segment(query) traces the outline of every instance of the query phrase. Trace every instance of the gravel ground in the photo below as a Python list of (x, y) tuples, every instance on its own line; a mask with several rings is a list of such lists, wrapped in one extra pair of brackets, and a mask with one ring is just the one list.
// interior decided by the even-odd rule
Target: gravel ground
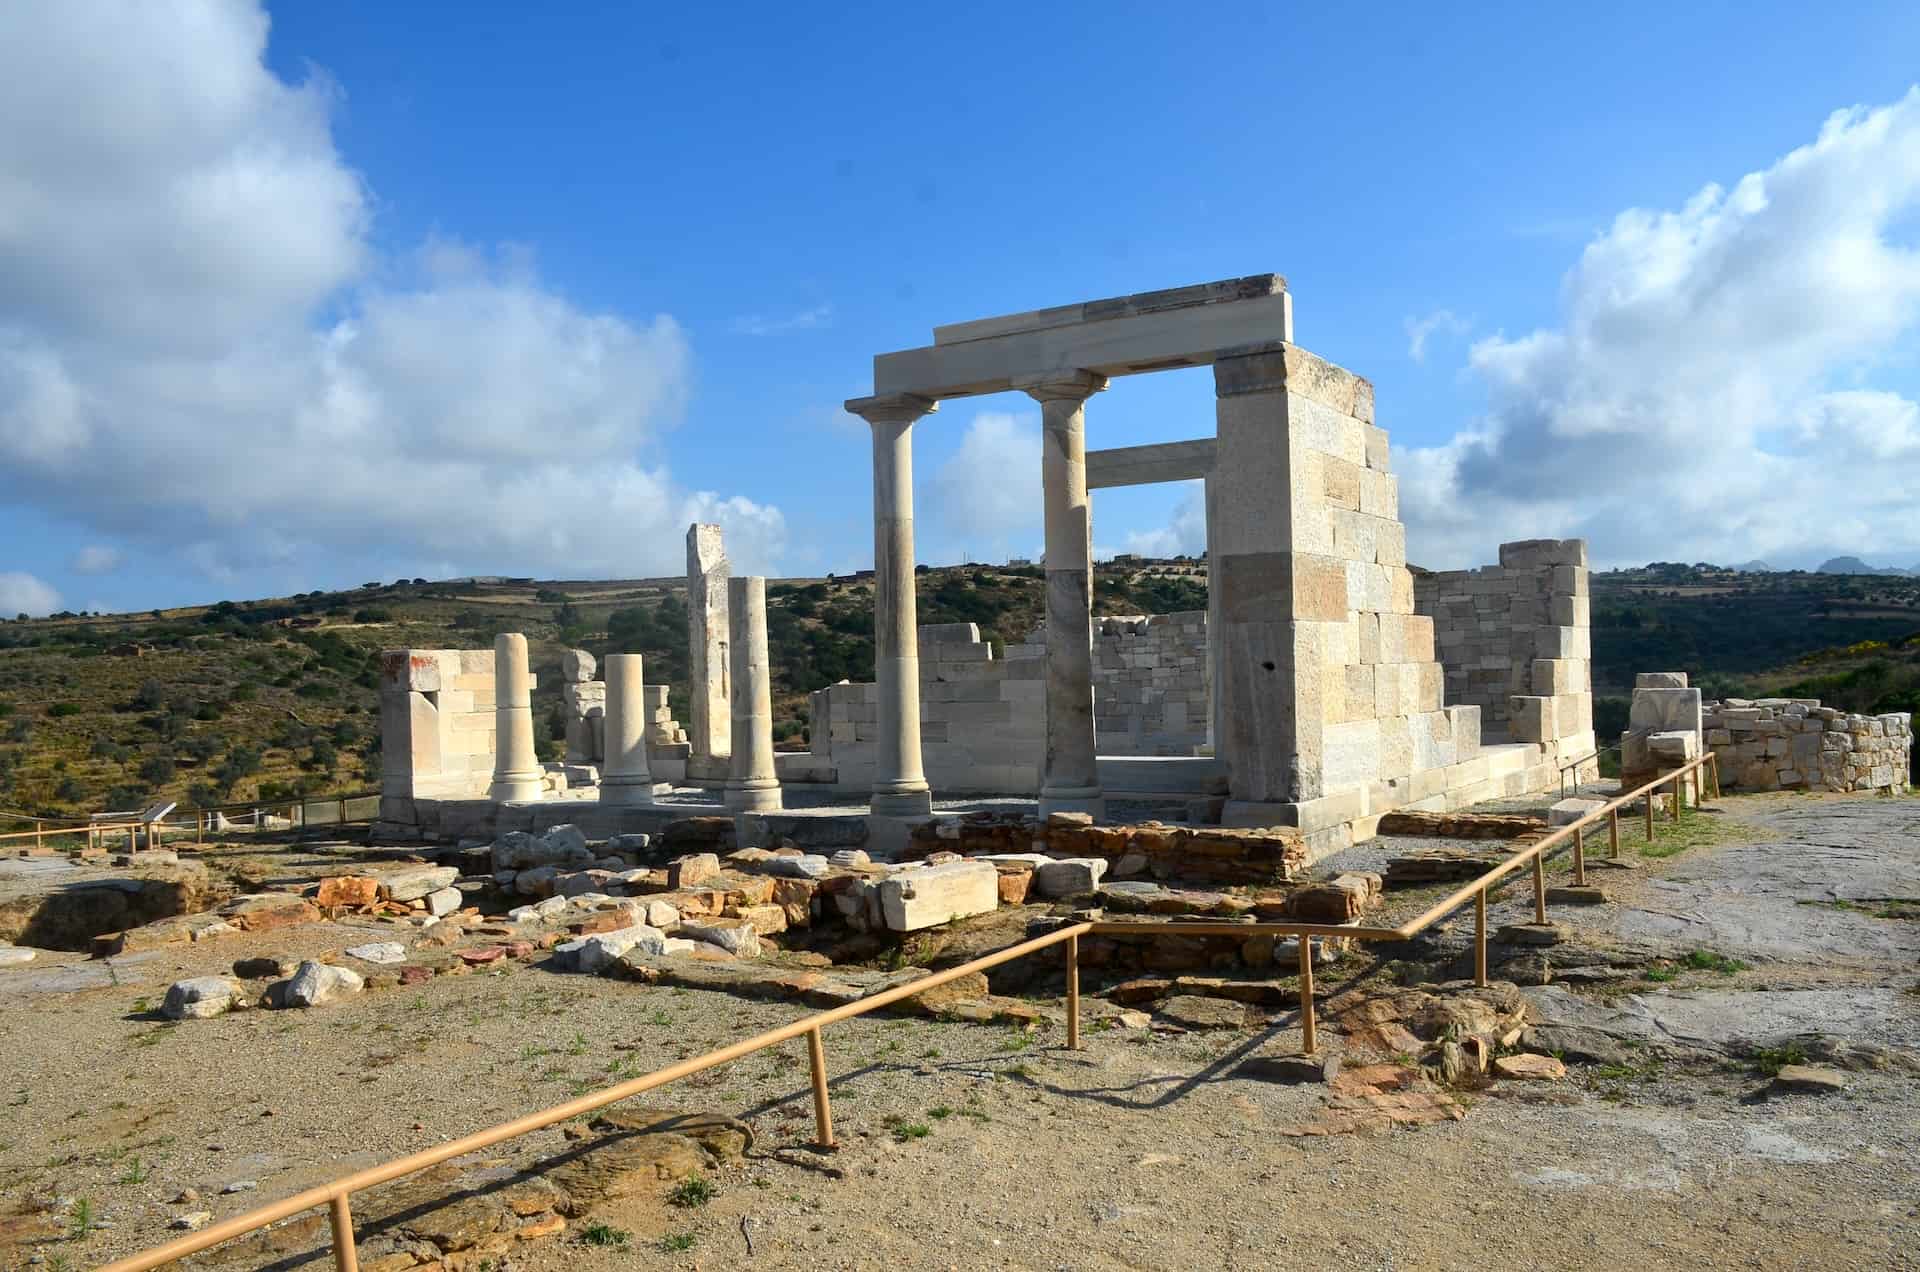
[[(1322, 1112), (1325, 1091), (1234, 1076), (1246, 1056), (1297, 1051), (1290, 1015), (1264, 1030), (1177, 1035), (1090, 1028), (1083, 1053), (1058, 1050), (1059, 1033), (892, 1018), (856, 1019), (828, 1032), (842, 1179), (770, 1155), (813, 1134), (803, 1052), (797, 1042), (660, 1092), (658, 1104), (744, 1116), (758, 1135), (748, 1166), (722, 1174), (709, 1205), (680, 1211), (652, 1199), (609, 1202), (593, 1219), (632, 1235), (622, 1248), (586, 1245), (576, 1232), (515, 1251), (511, 1268), (1226, 1268), (1301, 1261), (1334, 1268), (1920, 1266), (1920, 1082), (1861, 1072), (1842, 1095), (1755, 1098), (1763, 1081), (1734, 1064), (1605, 1076), (1589, 1067), (1562, 1085), (1506, 1083), (1477, 1098), (1463, 1121), (1372, 1136), (1282, 1137)], [(106, 1228), (46, 1247), (50, 1263), (84, 1267), (165, 1240), (171, 1217), (192, 1208), (227, 1216), (341, 1173), (433, 1144), (792, 1019), (801, 1009), (522, 968), (445, 978), (309, 1012), (254, 1012), (172, 1026), (147, 1018), (167, 982), (255, 954), (333, 951), (365, 935), (316, 926), (170, 949), (105, 968), (68, 955), (1, 972), (0, 1197), (82, 1197)], [(1689, 879), (1746, 839), (1779, 838), (1803, 802), (1763, 797), (1726, 803), (1741, 829), (1724, 845), (1645, 864), (1630, 886), (1649, 887), (1669, 872)], [(1847, 825), (1889, 853), (1920, 861), (1920, 845), (1862, 807), (1898, 820), (1920, 804), (1853, 801)], [(1712, 987), (1756, 991), (1825, 974), (1815, 957), (1777, 960)], [(1920, 1012), (1908, 960), (1880, 968), (1907, 1018)], [(527, 1137), (514, 1155), (524, 1163), (560, 1150), (558, 1129)], [(88, 966), (95, 987), (60, 992), (52, 983), (74, 966)], [(185, 1187), (205, 1195), (190, 1207), (169, 1202)], [(926, 1127), (925, 1137), (896, 1137), (893, 1126)]]

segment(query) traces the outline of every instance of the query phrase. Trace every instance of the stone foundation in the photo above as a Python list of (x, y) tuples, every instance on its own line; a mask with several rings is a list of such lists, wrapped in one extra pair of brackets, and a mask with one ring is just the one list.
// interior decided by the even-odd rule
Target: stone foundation
[(1732, 699), (1702, 705), (1705, 746), (1716, 756), (1721, 786), (1727, 790), (1819, 789), (1828, 791), (1905, 790), (1910, 782), (1912, 755), (1911, 713), (1853, 714), (1822, 706), (1817, 699)]

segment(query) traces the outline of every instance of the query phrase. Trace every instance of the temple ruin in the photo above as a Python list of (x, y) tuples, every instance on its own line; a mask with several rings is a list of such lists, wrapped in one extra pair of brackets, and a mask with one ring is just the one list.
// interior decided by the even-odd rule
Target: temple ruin
[[(1372, 384), (1293, 344), (1291, 297), (1278, 275), (1256, 276), (936, 327), (932, 345), (876, 356), (872, 394), (845, 404), (872, 428), (876, 679), (814, 692), (808, 753), (775, 755), (769, 730), (764, 581), (732, 577), (718, 526), (691, 526), (687, 538), (691, 703), (686, 730), (664, 715), (664, 686), (644, 686), (638, 657), (621, 665), (618, 782), (613, 782), (614, 702), (585, 653), (566, 659), (567, 763), (533, 763), (524, 640), (503, 635), (493, 652), (397, 651), (387, 656), (382, 718), (389, 733), (382, 808), (388, 828), (440, 835), (542, 826), (541, 804), (560, 805), (571, 819), (589, 795), (613, 822), (644, 826), (650, 786), (708, 792), (674, 810), (858, 820), (857, 799), (890, 843), (934, 812), (934, 794), (1032, 796), (1041, 815), (1071, 811), (1104, 820), (1109, 801), (1180, 801), (1191, 823), (1294, 829), (1316, 857), (1371, 835), (1388, 811), (1454, 809), (1491, 797), (1537, 791), (1595, 773), (1585, 543), (1550, 539), (1500, 545), (1497, 566), (1435, 574), (1409, 567), (1386, 431), (1375, 422)], [(919, 627), (914, 592), (912, 430), (946, 399), (1017, 390), (1041, 404), (1046, 610), (1040, 629), (998, 654), (971, 623)], [(1185, 479), (1205, 482), (1209, 600), (1204, 613), (1092, 620), (1091, 490)], [(1214, 370), (1213, 436), (1090, 452), (1086, 404), (1119, 377), (1197, 365)], [(833, 809), (783, 808), (782, 787), (816, 790)]]

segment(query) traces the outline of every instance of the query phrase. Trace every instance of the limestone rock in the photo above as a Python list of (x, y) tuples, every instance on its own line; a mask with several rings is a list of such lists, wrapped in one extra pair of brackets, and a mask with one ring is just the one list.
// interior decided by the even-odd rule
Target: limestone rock
[(238, 985), (224, 977), (209, 976), (181, 980), (168, 987), (161, 1009), (163, 1014), (172, 1020), (205, 1019), (223, 1014), (232, 1008), (235, 999), (242, 991)]
[(583, 649), (569, 649), (563, 654), (561, 668), (563, 681), (572, 684), (586, 683), (594, 679), (597, 669), (597, 661), (593, 654)]
[(262, 956), (238, 960), (233, 965), (233, 974), (239, 978), (252, 980), (290, 977), (298, 968), (298, 960), (282, 956)]
[(895, 932), (919, 931), (970, 915), (991, 912), (999, 907), (999, 873), (990, 861), (962, 861), (947, 865), (897, 871), (875, 885), (885, 926)]
[(844, 868), (863, 867), (870, 864), (870, 855), (863, 850), (855, 849), (842, 849), (832, 853), (828, 859), (831, 865)]
[(587, 974), (599, 974), (632, 950), (643, 956), (660, 955), (666, 952), (666, 936), (660, 929), (645, 925), (636, 925), (560, 944), (555, 950), (556, 960), (564, 967)]
[(1493, 1061), (1493, 1069), (1496, 1075), (1502, 1078), (1517, 1080), (1556, 1080), (1565, 1079), (1567, 1072), (1565, 1065), (1555, 1057), (1533, 1053), (1518, 1054), (1498, 1057)]
[(523, 832), (508, 832), (495, 841), (492, 850), (492, 862), (496, 873), (506, 870), (523, 870), (545, 866), (578, 867), (590, 864), (595, 859), (582, 833), (573, 825), (562, 825), (539, 837)]
[(378, 876), (381, 887), (389, 899), (398, 902), (407, 902), (422, 899), (432, 893), (453, 885), (459, 874), (458, 867), (419, 866), (384, 872)]
[(1632, 1065), (1635, 1061), (1634, 1053), (1608, 1034), (1594, 1028), (1566, 1025), (1542, 1025), (1527, 1029), (1521, 1039), (1522, 1045), (1535, 1052), (1556, 1054), (1571, 1061), (1623, 1067)]
[(424, 899), (428, 913), (436, 918), (443, 917), (461, 908), (464, 901), (463, 895), (457, 887), (446, 887), (425, 895)]
[(276, 984), (269, 992), (273, 1005), (291, 1008), (306, 1008), (325, 1005), (362, 991), (365, 982), (361, 976), (347, 968), (306, 960), (290, 979)]
[(831, 866), (828, 858), (818, 855), (809, 854), (798, 856), (775, 856), (765, 863), (766, 873), (789, 878), (820, 879), (830, 872)]
[(0, 945), (0, 966), (18, 965), (30, 962), (37, 956), (37, 951), (30, 948), (7, 945)]
[(378, 901), (379, 881), (371, 876), (339, 875), (320, 880), (315, 902), (324, 909), (370, 907)]
[[(1050, 860), (1036, 867), (1034, 873), (1034, 887), (1043, 897), (1056, 898), (1085, 895), (1097, 889), (1110, 864), (1104, 858), (1070, 858), (1062, 860)], [(1056, 813), (1053, 817), (1069, 815)]]
[(1244, 1029), (1249, 1021), (1247, 1005), (1232, 1000), (1188, 994), (1178, 994), (1168, 998), (1157, 1007), (1158, 1014), (1169, 1022), (1187, 1029)]
[(558, 866), (545, 865), (518, 872), (513, 882), (514, 891), (519, 895), (547, 899), (555, 894), (562, 871)]
[(668, 888), (674, 891), (701, 886), (717, 878), (721, 872), (719, 857), (713, 853), (699, 853), (686, 856), (672, 862), (668, 868)]
[(1340, 1059), (1332, 1056), (1300, 1056), (1256, 1056), (1242, 1062), (1234, 1071), (1234, 1076), (1254, 1080), (1291, 1085), (1317, 1083), (1331, 1083), (1340, 1071)]
[(605, 850), (609, 855), (624, 856), (635, 856), (645, 853), (651, 844), (652, 837), (649, 833), (631, 832), (612, 836), (606, 841)]
[(1840, 1071), (1823, 1066), (1799, 1064), (1784, 1065), (1770, 1082), (1769, 1090), (1777, 1093), (1782, 1092), (1825, 1094), (1845, 1091), (1847, 1084), (1845, 1077)]
[(760, 952), (760, 933), (749, 921), (739, 918), (689, 918), (683, 918), (680, 929), (681, 936), (714, 945), (737, 957), (757, 957)]
[(1569, 933), (1564, 927), (1551, 923), (1544, 924), (1521, 923), (1500, 925), (1491, 938), (1497, 943), (1515, 945), (1540, 946), (1552, 946), (1560, 944), (1568, 939)]
[(1571, 824), (1605, 806), (1606, 801), (1597, 799), (1575, 798), (1567, 798), (1555, 802), (1549, 809), (1549, 825), (1556, 827)]
[(343, 953), (361, 961), (380, 965), (406, 962), (406, 951), (404, 946), (398, 942), (376, 942), (363, 944), (347, 948)]
[(654, 900), (645, 903), (645, 920), (648, 925), (665, 931), (677, 927), (681, 921), (681, 914), (674, 906), (664, 901)]

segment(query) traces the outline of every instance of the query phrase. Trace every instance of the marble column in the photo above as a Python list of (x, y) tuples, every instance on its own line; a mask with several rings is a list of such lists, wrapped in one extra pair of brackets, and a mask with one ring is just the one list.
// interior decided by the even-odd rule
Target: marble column
[(637, 654), (611, 654), (604, 659), (605, 711), (604, 721), (605, 753), (599, 788), (599, 801), (604, 804), (643, 805), (653, 804), (653, 781), (649, 769), (646, 738), (647, 725), (642, 656)]
[(535, 747), (530, 695), (531, 685), (526, 637), (519, 633), (503, 633), (495, 639), (495, 771), (488, 797), (495, 802), (539, 800), (542, 793), (542, 770)]
[(936, 401), (907, 393), (848, 400), (845, 409), (867, 420), (872, 430), (875, 549), (875, 655), (879, 713), (875, 782), (870, 803), (871, 814), (890, 817), (928, 816), (931, 812), (931, 791), (925, 778), (922, 757), (912, 501), (912, 424), (938, 407)]
[(776, 773), (772, 734), (771, 686), (767, 644), (765, 578), (757, 576), (729, 577), (727, 588), (732, 689), (731, 700), (732, 751), (722, 800), (729, 809), (746, 811), (782, 808), (781, 792)]
[(1087, 812), (1098, 818), (1104, 815), (1104, 799), (1097, 772), (1092, 674), (1091, 625), (1092, 575), (1089, 495), (1086, 486), (1084, 410), (1086, 398), (1106, 387), (1106, 377), (1087, 372), (1073, 372), (1021, 379), (1014, 384), (1042, 404), (1042, 474), (1045, 523), (1046, 634), (1045, 753), (1039, 809), (1042, 816), (1058, 811)]
[(731, 749), (729, 696), (727, 583), (730, 573), (720, 525), (695, 523), (688, 528), (687, 545), (690, 689), (688, 735), (694, 757), (726, 757)]

